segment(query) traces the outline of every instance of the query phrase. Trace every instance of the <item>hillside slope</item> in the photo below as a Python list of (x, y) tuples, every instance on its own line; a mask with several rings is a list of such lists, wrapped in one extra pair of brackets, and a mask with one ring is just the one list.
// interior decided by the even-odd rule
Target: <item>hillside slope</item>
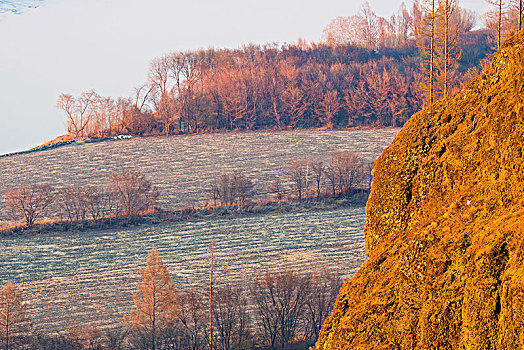
[(524, 348), (524, 37), (522, 33), (507, 41), (500, 49), (487, 72), (467, 85), (463, 90), (448, 100), (437, 103), (432, 113), (428, 108), (414, 116), (375, 163), (372, 190), (368, 203), (365, 233), (369, 259), (355, 276), (343, 285), (335, 306), (333, 316), (325, 321), (317, 346), (321, 349), (513, 349)]

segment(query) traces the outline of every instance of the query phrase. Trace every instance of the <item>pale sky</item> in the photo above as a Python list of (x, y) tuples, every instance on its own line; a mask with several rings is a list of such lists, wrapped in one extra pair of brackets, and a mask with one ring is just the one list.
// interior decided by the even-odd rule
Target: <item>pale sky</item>
[[(63, 92), (77, 95), (84, 91), (94, 89), (100, 94), (114, 97), (131, 95), (134, 88), (145, 81), (150, 61), (154, 58), (173, 51), (211, 47), (220, 48), (236, 48), (249, 43), (261, 44), (274, 42), (285, 43), (295, 42), (300, 37), (310, 41), (319, 41), (324, 27), (335, 17), (351, 15), (357, 12), (363, 3), (359, 0), (108, 0), (0, 0), (0, 154), (27, 149), (64, 133), (64, 116), (55, 107), (57, 97)], [(371, 7), (380, 16), (388, 18), (400, 7), (401, 0), (369, 0)], [(489, 7), (484, 0), (461, 0), (461, 6), (483, 12)]]

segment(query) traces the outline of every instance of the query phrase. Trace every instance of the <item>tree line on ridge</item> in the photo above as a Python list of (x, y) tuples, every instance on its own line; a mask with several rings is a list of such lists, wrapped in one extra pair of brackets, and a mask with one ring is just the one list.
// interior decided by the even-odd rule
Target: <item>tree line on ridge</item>
[(100, 138), (122, 134), (143, 135), (165, 135), (225, 130), (239, 130), (301, 128), (343, 128), (355, 126), (401, 126), (409, 117), (431, 101), (451, 94), (464, 82), (477, 75), (482, 68), (482, 61), (492, 50), (492, 31), (472, 31), (476, 22), (475, 14), (457, 6), (456, 2), (451, 0), (435, 1), (429, 4), (414, 1), (409, 9), (404, 4), (389, 20), (376, 15), (366, 2), (358, 14), (334, 19), (325, 29), (323, 42), (307, 44), (302, 39), (293, 44), (247, 45), (239, 49), (207, 49), (171, 53), (154, 59), (151, 63), (147, 82), (136, 88), (134, 97), (114, 98), (101, 96), (94, 91), (87, 91), (77, 96), (61, 94), (56, 105), (66, 116), (67, 133), (74, 138)]

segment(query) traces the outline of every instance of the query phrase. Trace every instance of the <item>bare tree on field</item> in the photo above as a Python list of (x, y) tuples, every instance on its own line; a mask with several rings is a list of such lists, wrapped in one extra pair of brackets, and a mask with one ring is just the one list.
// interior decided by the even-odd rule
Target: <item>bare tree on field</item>
[(291, 271), (279, 272), (281, 273), (272, 274), (266, 273), (263, 278), (256, 278), (251, 287), (250, 293), (254, 304), (256, 317), (258, 325), (263, 335), (265, 343), (271, 349), (291, 349), (291, 344), (297, 334), (300, 321), (309, 292), (308, 278), (299, 275)]
[(88, 214), (90, 215), (91, 219), (95, 221), (98, 220), (104, 216), (104, 213), (109, 212), (109, 208), (106, 206), (107, 200), (107, 195), (103, 190), (93, 186), (86, 186), (83, 190), (82, 196), (84, 200)]
[(78, 99), (68, 94), (61, 94), (58, 99), (56, 107), (65, 112), (67, 117), (66, 123), (68, 135), (69, 134), (75, 137), (84, 137), (88, 135), (86, 130), (89, 124), (91, 116), (92, 96), (94, 92), (84, 92)]
[(57, 190), (57, 202), (59, 212), (65, 214), (66, 218), (70, 223), (84, 221), (89, 217), (93, 220), (98, 220), (104, 216), (109, 210), (107, 206), (107, 193), (100, 189), (93, 186), (87, 186), (83, 187), (70, 185)]
[(306, 325), (305, 335), (307, 339), (313, 339), (316, 341), (317, 338), (325, 318), (332, 313), (335, 301), (339, 293), (342, 281), (337, 275), (326, 269), (323, 269), (312, 273), (310, 284), (310, 292), (306, 300), (306, 309), (305, 313)]
[(254, 185), (252, 181), (248, 177), (242, 173), (238, 172), (233, 172), (233, 181), (236, 191), (238, 199), (239, 206), (242, 207), (245, 205), (246, 201), (254, 195)]
[(15, 221), (21, 216), (22, 216), (27, 227), (32, 226), (38, 218), (42, 216), (54, 199), (54, 195), (52, 187), (47, 184), (23, 184), (18, 188), (14, 188), (7, 191), (4, 195), (7, 201), (7, 208), (11, 213)]
[(290, 160), (288, 164), (287, 174), (288, 174), (290, 180), (292, 181), (295, 192), (296, 190), (297, 198), (302, 201), (304, 193), (306, 190), (307, 175), (307, 171), (303, 160)]
[(138, 171), (125, 171), (111, 175), (111, 183), (110, 187), (120, 207), (120, 209), (125, 216), (132, 216), (150, 209), (154, 209), (159, 196), (158, 189), (147, 179), (145, 175)]
[(212, 181), (211, 186), (209, 190), (209, 192), (213, 201), (213, 207), (216, 211), (217, 205), (217, 201), (219, 200), (220, 196), (220, 191), (218, 179), (215, 177)]
[(221, 205), (226, 206), (233, 206), (235, 203), (240, 207), (244, 206), (247, 200), (255, 194), (254, 183), (245, 175), (238, 171), (233, 171), (233, 172), (221, 174), (218, 178), (213, 181), (211, 188), (211, 192), (216, 207), (216, 200), (220, 198)]
[(317, 201), (320, 200), (322, 178), (325, 172), (325, 165), (322, 159), (318, 159), (314, 160), (310, 160), (311, 167), (315, 178), (316, 186), (316, 193)]
[(76, 221), (80, 221), (85, 220), (87, 212), (83, 198), (81, 192), (81, 188), (73, 185), (57, 189), (57, 202), (59, 207), (58, 209), (60, 212), (65, 214), (67, 220), (71, 223)]
[(124, 320), (130, 329), (132, 337), (132, 341), (138, 348), (155, 350), (159, 349), (158, 345), (161, 340), (160, 335), (163, 330), (169, 327), (173, 324), (177, 306), (174, 288), (167, 268), (154, 245), (150, 253), (149, 251), (145, 269), (140, 269), (141, 280), (137, 284), (137, 292), (133, 294), (134, 307), (129, 314), (124, 316)]
[(242, 349), (244, 345), (249, 342), (249, 331), (248, 301), (241, 288), (237, 288), (229, 284), (215, 289), (215, 299), (213, 305), (213, 318), (215, 326), (215, 332), (214, 348), (221, 350)]
[(224, 173), (219, 176), (218, 181), (217, 193), (220, 199), (221, 205), (226, 206), (233, 205), (237, 196), (233, 178), (232, 174), (228, 173)]
[(336, 197), (336, 192), (338, 181), (338, 177), (337, 170), (332, 166), (327, 166), (324, 172), (325, 175), (328, 180), (332, 194), (332, 198)]
[(346, 195), (356, 188), (356, 186), (361, 184), (366, 175), (366, 168), (363, 159), (357, 153), (350, 151), (345, 152), (337, 152), (333, 153), (329, 167), (333, 169), (337, 177), (339, 191), (342, 195)]
[(7, 350), (12, 349), (15, 344), (30, 330), (30, 324), (29, 320), (26, 316), (26, 306), (23, 300), (21, 292), (10, 282), (0, 288), (0, 334), (1, 348)]
[(122, 98), (114, 99), (110, 97), (103, 97), (92, 90), (82, 93), (78, 98), (68, 94), (61, 94), (57, 101), (56, 107), (61, 110), (66, 114), (66, 122), (67, 134), (75, 138), (88, 137), (100, 138), (121, 133), (124, 129), (126, 122), (126, 117), (132, 106), (136, 108), (131, 101), (131, 99)]
[(279, 179), (274, 179), (276, 180), (272, 181), (269, 187), (269, 191), (272, 193), (274, 193), (278, 202), (281, 203), (283, 199), (285, 190), (284, 189), (282, 184)]
[(208, 335), (206, 331), (206, 307), (202, 299), (202, 295), (199, 291), (192, 289), (188, 291), (177, 295), (177, 302), (176, 317), (181, 326), (183, 349), (198, 350), (204, 349), (207, 343)]

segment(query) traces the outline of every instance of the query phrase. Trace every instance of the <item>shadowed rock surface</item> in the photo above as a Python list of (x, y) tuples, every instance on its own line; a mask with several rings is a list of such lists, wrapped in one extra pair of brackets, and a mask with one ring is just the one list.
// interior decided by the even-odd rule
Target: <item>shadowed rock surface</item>
[(375, 163), (371, 195), (366, 208), (367, 215), (365, 231), (368, 259), (356, 275), (343, 285), (336, 303), (333, 316), (325, 321), (317, 346), (322, 349), (518, 349), (524, 346), (524, 125), (524, 33), (507, 40), (499, 50), (487, 72), (450, 98), (435, 104), (432, 112), (429, 108), (414, 116)]

